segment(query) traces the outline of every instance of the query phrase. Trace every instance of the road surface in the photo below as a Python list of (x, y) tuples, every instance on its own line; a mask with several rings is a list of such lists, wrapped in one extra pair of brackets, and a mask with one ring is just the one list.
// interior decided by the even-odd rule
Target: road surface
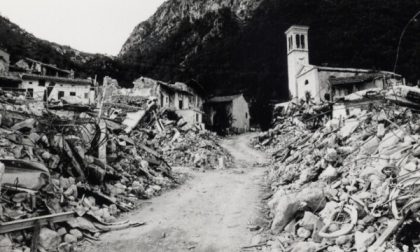
[(258, 207), (260, 203), (261, 183), (265, 169), (255, 162), (266, 163), (266, 156), (247, 146), (253, 134), (247, 134), (223, 140), (220, 144), (233, 154), (236, 160), (235, 164), (236, 168), (203, 172), (183, 169), (193, 177), (183, 185), (149, 201), (147, 206), (131, 214), (127, 218), (133, 221), (147, 222), (145, 226), (107, 233), (101, 236), (101, 241), (85, 248), (84, 251), (99, 252), (116, 251), (120, 252), (131, 251), (157, 252), (178, 251), (204, 251), (208, 252), (217, 251), (239, 251), (242, 246), (251, 245), (252, 232), (248, 230), (248, 226), (259, 214)]

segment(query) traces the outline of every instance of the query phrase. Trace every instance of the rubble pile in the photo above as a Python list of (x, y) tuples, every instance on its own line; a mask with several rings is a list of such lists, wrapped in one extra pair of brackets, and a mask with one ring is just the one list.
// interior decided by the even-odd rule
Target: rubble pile
[(388, 104), (384, 104), (345, 118), (327, 120), (319, 128), (310, 130), (301, 117), (294, 116), (286, 117), (268, 132), (262, 133), (256, 138), (254, 144), (256, 148), (263, 149), (271, 152), (275, 163), (268, 176), (273, 194), (267, 202), (272, 221), (270, 229), (275, 236), (269, 243), (272, 251), (357, 251), (418, 251), (420, 243), (419, 234), (420, 219), (418, 215), (420, 204), (420, 161), (420, 115), (407, 108)]
[(1, 251), (70, 251), (77, 251), (77, 242), (83, 239), (98, 240), (100, 233), (144, 224), (145, 223), (117, 222), (117, 218), (120, 213), (134, 209), (138, 200), (152, 197), (179, 183), (172, 171), (171, 165), (193, 165), (197, 167), (217, 167), (215, 157), (230, 160), (217, 144), (215, 136), (201, 129), (178, 124), (181, 119), (176, 121), (170, 120), (160, 111), (154, 101), (146, 100), (139, 100), (115, 104), (111, 107), (104, 104), (98, 111), (85, 107), (69, 105), (65, 108), (45, 108), (43, 103), (23, 101), (4, 93), (0, 100), (0, 178), (1, 193), (0, 204), (0, 243)]
[[(151, 148), (158, 150), (170, 166), (177, 166), (192, 167), (210, 169), (230, 167), (232, 165), (233, 159), (230, 154), (218, 144), (219, 138), (216, 133), (205, 130), (203, 125), (199, 124), (190, 125), (183, 118), (178, 116), (175, 112), (167, 108), (159, 108), (156, 104), (152, 97), (147, 104), (146, 100), (141, 103), (144, 110), (149, 112), (144, 115), (140, 115), (141, 118), (139, 122), (143, 125), (139, 125), (130, 133), (134, 143), (144, 142)], [(121, 98), (125, 96), (116, 96), (118, 100), (119, 104), (135, 105), (139, 105), (142, 98), (138, 97), (137, 99), (132, 97), (126, 98)], [(115, 99), (113, 104), (115, 106)]]
[[(225, 167), (230, 167), (232, 163), (232, 158), (217, 142), (217, 134), (207, 131), (203, 131), (196, 128), (188, 130), (187, 132), (183, 132), (174, 128), (170, 134), (169, 138), (162, 135), (157, 136), (157, 140), (165, 156), (168, 157), (168, 161), (171, 165), (201, 168), (208, 169), (221, 169)], [(172, 139), (168, 143), (167, 139)]]

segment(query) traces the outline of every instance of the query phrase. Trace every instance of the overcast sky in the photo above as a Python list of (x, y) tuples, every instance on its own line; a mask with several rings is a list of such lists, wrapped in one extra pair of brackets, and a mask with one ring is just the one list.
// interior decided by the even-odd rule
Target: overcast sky
[(61, 44), (70, 46), (79, 50), (92, 53), (104, 53), (112, 55), (116, 55), (131, 32), (137, 24), (149, 18), (165, 0), (0, 0), (0, 14), (7, 17), (22, 28), (40, 38)]

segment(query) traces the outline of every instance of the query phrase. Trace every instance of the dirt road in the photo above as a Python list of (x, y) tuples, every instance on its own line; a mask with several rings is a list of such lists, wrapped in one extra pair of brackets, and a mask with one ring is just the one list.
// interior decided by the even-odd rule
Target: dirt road
[(252, 135), (248, 134), (224, 140), (221, 145), (230, 151), (237, 160), (236, 164), (237, 168), (226, 170), (199, 172), (194, 172), (189, 169), (184, 169), (180, 171), (191, 173), (192, 178), (178, 188), (149, 201), (147, 206), (126, 217), (134, 221), (143, 221), (148, 223), (144, 226), (108, 233), (100, 237), (102, 241), (88, 247), (83, 251), (96, 251), (101, 252), (116, 251), (120, 252), (131, 251), (157, 252), (176, 251), (239, 251), (241, 247), (251, 244), (252, 233), (247, 228), (249, 222), (253, 220), (258, 214), (257, 208), (260, 203), (260, 184), (263, 177), (264, 169), (253, 163), (266, 161), (264, 155), (248, 147), (249, 140)]

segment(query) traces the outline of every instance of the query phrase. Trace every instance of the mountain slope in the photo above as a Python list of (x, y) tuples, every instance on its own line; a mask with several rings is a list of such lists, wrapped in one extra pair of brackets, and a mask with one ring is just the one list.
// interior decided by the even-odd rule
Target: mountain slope
[[(312, 64), (392, 70), (394, 63), (398, 39), (405, 24), (420, 7), (420, 1), (378, 0), (365, 1), (361, 0), (259, 0), (238, 1), (220, 0), (216, 1), (170, 0), (163, 4), (151, 18), (136, 27), (120, 52), (119, 58), (132, 66), (129, 74), (137, 75), (141, 74), (169, 81), (182, 81), (202, 84), (209, 93), (224, 93), (244, 91), (254, 104), (253, 116), (258, 121), (268, 121), (268, 117), (260, 118), (268, 108), (267, 103), (271, 98), (284, 99), (288, 98), (287, 81), (286, 43), (284, 32), (290, 25), (297, 24), (310, 25), (310, 60)], [(397, 70), (413, 82), (420, 78), (420, 57), (417, 56), (420, 49), (419, 25), (414, 22), (407, 31), (402, 44), (400, 59)]]
[(13, 62), (23, 57), (31, 57), (47, 63), (60, 63), (64, 65), (79, 64), (85, 63), (93, 57), (93, 54), (84, 53), (71, 48), (67, 46), (63, 46), (44, 40), (39, 39), (24, 30), (4, 17), (0, 17), (0, 34), (1, 38), (0, 43), (0, 48), (6, 48), (11, 55)]
[(134, 30), (122, 48), (119, 56), (123, 57), (134, 50), (139, 49), (138, 53), (146, 53), (148, 48), (150, 48), (154, 46), (167, 36), (181, 30), (184, 21), (191, 23), (204, 18), (209, 13), (220, 11), (218, 10), (228, 9), (235, 15), (238, 20), (243, 21), (247, 20), (250, 16), (251, 12), (258, 7), (260, 1), (248, 0), (231, 0), (229, 1), (223, 0), (203, 1), (189, 0), (174, 0), (164, 2), (153, 16), (146, 21), (139, 24)]
[(96, 75), (100, 81), (104, 75), (109, 75), (116, 77), (120, 76), (120, 69), (124, 69), (124, 67), (116, 61), (110, 57), (98, 54), (92, 54), (78, 51), (68, 46), (65, 46), (44, 40), (38, 38), (24, 30), (4, 17), (0, 16), (0, 48), (6, 50), (11, 56), (11, 62), (14, 63), (20, 59), (27, 57), (32, 58), (46, 63), (58, 65), (58, 67), (75, 70), (78, 77), (93, 77)]

